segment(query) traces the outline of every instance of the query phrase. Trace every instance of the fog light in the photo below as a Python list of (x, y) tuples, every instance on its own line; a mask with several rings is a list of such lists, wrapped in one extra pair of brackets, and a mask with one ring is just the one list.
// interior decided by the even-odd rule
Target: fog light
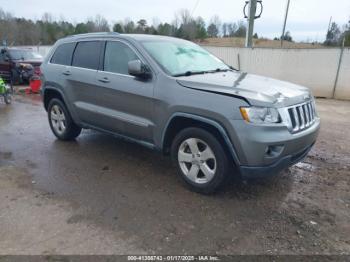
[(269, 157), (269, 158), (273, 157), (277, 157), (280, 156), (284, 148), (284, 146), (282, 145), (272, 145), (274, 146), (270, 146), (266, 147), (265, 152), (265, 157)]

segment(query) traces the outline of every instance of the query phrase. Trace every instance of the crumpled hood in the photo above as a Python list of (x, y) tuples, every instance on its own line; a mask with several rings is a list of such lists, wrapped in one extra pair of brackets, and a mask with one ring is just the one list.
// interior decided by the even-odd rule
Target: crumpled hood
[(243, 98), (248, 101), (251, 105), (260, 106), (268, 106), (281, 107), (288, 106), (303, 102), (310, 99), (312, 97), (309, 89), (305, 87), (290, 83), (270, 78), (241, 72), (229, 71), (230, 72), (212, 73), (181, 77), (177, 78), (177, 82), (184, 87), (210, 92), (230, 95)]

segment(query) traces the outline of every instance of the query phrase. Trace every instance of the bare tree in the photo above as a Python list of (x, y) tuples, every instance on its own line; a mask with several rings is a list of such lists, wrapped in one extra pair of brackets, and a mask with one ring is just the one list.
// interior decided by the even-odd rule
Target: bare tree
[(236, 31), (237, 31), (237, 27), (236, 23), (229, 23), (228, 26), (228, 34), (231, 38), (232, 37), (234, 36)]
[(109, 32), (110, 30), (109, 24), (107, 20), (102, 16), (100, 15), (98, 15), (96, 16), (94, 21), (95, 25), (94, 31), (99, 32)]
[(222, 28), (223, 37), (227, 37), (228, 28), (228, 24), (227, 23), (223, 23)]

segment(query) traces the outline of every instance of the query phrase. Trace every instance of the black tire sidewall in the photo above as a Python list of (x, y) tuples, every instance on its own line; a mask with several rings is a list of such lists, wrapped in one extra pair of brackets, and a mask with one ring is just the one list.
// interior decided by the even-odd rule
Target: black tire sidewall
[(11, 94), (7, 93), (4, 95), (4, 100), (7, 105), (11, 104), (12, 100)]
[[(61, 140), (70, 140), (74, 139), (80, 134), (81, 128), (78, 127), (73, 121), (70, 114), (67, 109), (65, 105), (61, 100), (54, 98), (49, 102), (48, 109), (48, 118), (50, 127), (52, 131), (57, 138)], [(53, 128), (51, 118), (51, 110), (54, 105), (55, 107), (55, 105), (59, 106), (63, 113), (64, 113), (66, 121), (66, 129), (63, 134), (61, 134), (57, 133), (55, 129)]]
[[(228, 172), (229, 168), (228, 158), (222, 145), (214, 135), (207, 131), (203, 129), (199, 128), (186, 128), (179, 133), (175, 138), (172, 144), (171, 153), (172, 160), (174, 164), (177, 168), (178, 172), (183, 180), (190, 188), (192, 190), (196, 192), (208, 194), (213, 193), (222, 186), (226, 180), (228, 176)], [(216, 172), (212, 180), (204, 184), (198, 184), (190, 180), (184, 175), (178, 162), (178, 151), (180, 146), (182, 142), (189, 138), (197, 138), (207, 143), (212, 150), (215, 156), (216, 160), (217, 167)]]

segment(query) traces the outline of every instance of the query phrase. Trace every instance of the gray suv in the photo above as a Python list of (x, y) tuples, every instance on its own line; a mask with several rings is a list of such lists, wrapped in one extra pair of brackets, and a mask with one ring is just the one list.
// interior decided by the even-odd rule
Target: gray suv
[(229, 66), (201, 47), (191, 42), (169, 37), (145, 35), (125, 35), (114, 33), (93, 33), (67, 37), (58, 41), (47, 56), (41, 67), (43, 84), (42, 95), (51, 128), (56, 137), (61, 140), (73, 140), (80, 134), (82, 128), (99, 130), (160, 151), (165, 154), (170, 154), (182, 178), (192, 190), (203, 193), (210, 193), (222, 186), (230, 175), (238, 175), (248, 178), (262, 177), (272, 175), (302, 160), (316, 141), (320, 125), (320, 120), (315, 109), (315, 101), (308, 88), (289, 83), (238, 71)]

